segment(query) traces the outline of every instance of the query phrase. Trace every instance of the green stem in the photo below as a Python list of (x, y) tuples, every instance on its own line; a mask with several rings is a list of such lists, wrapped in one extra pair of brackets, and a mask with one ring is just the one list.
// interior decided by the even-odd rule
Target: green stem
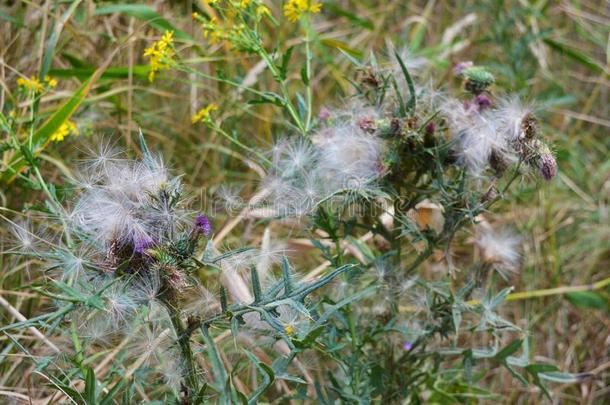
[(209, 332), (209, 325), (204, 323), (200, 328), (204, 342), (206, 346), (215, 381), (216, 381), (216, 388), (220, 393), (219, 402), (221, 404), (227, 404), (231, 403), (232, 397), (231, 392), (227, 384), (228, 378), (228, 374), (223, 363), (215, 343)]
[(306, 32), (305, 40), (306, 62), (306, 73), (308, 82), (307, 83), (306, 93), (307, 113), (305, 125), (305, 128), (308, 132), (311, 126), (312, 116), (313, 92), (311, 80), (312, 74), (311, 76), (312, 70), (311, 63), (313, 56), (311, 50), (310, 41), (311, 43), (311, 36), (310, 38), (311, 31), (309, 23), (309, 20), (307, 17), (303, 19), (304, 28)]
[[(359, 354), (359, 347), (358, 334), (356, 330), (356, 323), (354, 322), (353, 315), (351, 308), (348, 307), (347, 312), (350, 331), (352, 351), (352, 362), (356, 362)], [(353, 364), (350, 368), (352, 372), (351, 381), (351, 386), (353, 395), (358, 395), (359, 393), (360, 378), (359, 377), (359, 370), (357, 364)]]
[(554, 288), (512, 293), (507, 296), (507, 301), (515, 301), (548, 296), (561, 295), (574, 292), (582, 292), (598, 290), (608, 286), (610, 286), (610, 277), (591, 284), (575, 286), (563, 286)]
[(258, 53), (265, 62), (275, 80), (280, 87), (284, 101), (283, 105), (292, 118), (302, 136), (306, 137), (307, 133), (307, 130), (294, 106), (290, 100), (290, 94), (276, 66), (273, 62), (270, 56), (262, 46), (259, 48)]
[(180, 348), (182, 359), (184, 362), (183, 378), (187, 389), (187, 398), (194, 398), (198, 392), (198, 382), (194, 356), (190, 344), (190, 335), (186, 333), (186, 329), (181, 318), (181, 311), (166, 300), (162, 300), (167, 310), (173, 327), (178, 338), (178, 344)]
[(210, 121), (208, 124), (209, 127), (219, 133), (224, 137), (237, 146), (255, 155), (260, 159), (271, 166), (272, 162), (259, 152), (247, 146), (242, 143), (237, 139), (231, 136), (218, 125)]

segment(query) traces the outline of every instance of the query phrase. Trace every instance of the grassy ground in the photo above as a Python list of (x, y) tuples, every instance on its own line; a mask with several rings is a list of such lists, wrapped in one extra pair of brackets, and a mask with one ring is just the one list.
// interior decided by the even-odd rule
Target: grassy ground
[[(338, 106), (351, 89), (347, 79), (355, 69), (343, 52), (365, 57), (372, 51), (387, 57), (389, 41), (401, 50), (409, 45), (411, 55), (431, 60), (421, 76), (432, 76), (437, 84), (450, 80), (450, 67), (459, 60), (473, 60), (498, 72), (498, 87), (525, 95), (545, 107), (545, 133), (554, 143), (560, 169), (559, 177), (549, 185), (520, 184), (494, 220), (515, 226), (525, 239), (524, 264), (521, 273), (510, 280), (517, 293), (560, 287), (556, 294), (533, 293), (507, 304), (505, 317), (531, 329), (531, 352), (569, 372), (594, 372), (595, 377), (577, 385), (552, 385), (556, 403), (607, 403), (610, 399), (610, 320), (608, 316), (610, 293), (607, 287), (585, 297), (559, 293), (610, 277), (610, 230), (608, 205), (610, 201), (609, 119), (610, 7), (605, 1), (343, 1), (324, 2), (323, 12), (314, 21), (322, 44), (314, 50), (315, 105)], [(211, 101), (221, 106), (220, 113), (225, 129), (236, 132), (249, 147), (265, 147), (288, 130), (274, 106), (246, 106), (243, 93), (190, 73), (172, 71), (161, 74), (152, 84), (147, 81), (142, 52), (161, 32), (143, 16), (120, 6), (110, 9), (88, 0), (71, 9), (71, 3), (11, 1), (0, 4), (0, 110), (7, 115), (10, 109), (28, 107), (13, 105), (17, 75), (36, 75), (43, 69), (60, 81), (56, 89), (43, 97), (39, 105), (39, 117), (46, 118), (71, 96), (95, 69), (109, 62), (111, 67), (93, 86), (74, 115), (82, 134), (47, 146), (42, 154), (45, 179), (60, 185), (84, 150), (105, 137), (139, 154), (136, 142), (138, 127), (148, 136), (152, 147), (161, 150), (175, 171), (187, 173), (185, 181), (204, 202), (217, 193), (219, 184), (239, 186), (241, 196), (251, 196), (258, 177), (243, 152), (217, 134), (190, 124), (192, 114)], [(199, 47), (191, 47), (188, 38), (177, 47), (189, 48), (181, 55), (188, 65), (208, 74), (241, 77), (266, 89), (274, 86), (272, 79), (255, 58), (237, 54), (222, 45), (208, 45), (191, 19), (192, 6), (206, 7), (196, 2), (157, 2), (152, 7), (170, 24), (196, 39)], [(50, 303), (26, 287), (42, 279), (35, 262), (17, 268), (12, 260), (0, 257), (0, 318), (3, 324), (39, 315)], [(6, 336), (0, 336), (0, 390), (25, 395), (33, 389), (28, 378), (33, 369)], [(2, 214), (14, 217), (14, 212), (42, 201), (42, 194), (18, 179), (0, 188)], [(538, 390), (526, 390), (499, 371), (484, 383), (504, 396), (503, 403), (537, 403), (543, 401)], [(243, 221), (223, 242), (231, 246), (259, 242), (262, 229), (253, 221)], [(33, 353), (44, 352), (45, 342), (37, 335), (26, 333), (16, 338)], [(267, 41), (297, 42), (295, 30), (285, 28)], [(220, 211), (214, 221), (219, 230), (231, 220)], [(281, 14), (279, 2), (270, 7), (276, 16)], [(315, 266), (317, 257), (307, 260)]]

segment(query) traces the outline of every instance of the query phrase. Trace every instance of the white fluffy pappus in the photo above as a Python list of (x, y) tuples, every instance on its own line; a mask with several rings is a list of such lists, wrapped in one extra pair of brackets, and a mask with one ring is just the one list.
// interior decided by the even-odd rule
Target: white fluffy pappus
[(81, 232), (103, 245), (113, 242), (135, 246), (137, 241), (154, 239), (164, 229), (181, 220), (179, 212), (169, 212), (167, 208), (161, 207), (157, 210), (150, 210), (152, 198), (163, 186), (171, 183), (174, 188), (179, 186), (178, 180), (170, 178), (166, 168), (160, 159), (146, 159), (142, 161), (121, 160), (114, 157), (110, 158), (101, 158), (86, 166), (84, 172), (87, 181), (84, 186), (69, 216), (71, 223)]
[(322, 136), (317, 139), (317, 146), (320, 156), (317, 168), (320, 177), (324, 178), (328, 194), (332, 193), (342, 189), (355, 189), (366, 188), (368, 184), (379, 178), (382, 173), (381, 166), (382, 153), (384, 152), (384, 144), (382, 139), (366, 133), (359, 128), (352, 124), (335, 126), (328, 136)]
[(504, 279), (508, 279), (510, 275), (518, 271), (521, 260), (520, 247), (522, 239), (509, 228), (493, 229), (488, 223), (484, 222), (477, 226), (475, 238), (475, 242), (481, 252), (484, 262), (492, 266)]
[(300, 216), (308, 214), (322, 201), (342, 194), (347, 195), (351, 193), (368, 197), (382, 194), (377, 181), (383, 174), (382, 161), (386, 143), (380, 138), (367, 132), (355, 122), (359, 118), (373, 122), (378, 115), (372, 108), (362, 108), (359, 115), (356, 105), (347, 109), (336, 113), (327, 127), (323, 128), (313, 135), (311, 140), (283, 141), (275, 145), (272, 150), (272, 166), (262, 184), (261, 189), (266, 192), (267, 197), (264, 202), (268, 216)]
[(533, 116), (536, 108), (531, 104), (522, 102), (518, 97), (513, 95), (502, 98), (497, 102), (497, 107), (489, 113), (490, 118), (494, 120), (500, 133), (507, 142), (513, 142), (524, 137), (523, 123), (529, 116)]
[(515, 161), (514, 153), (510, 144), (510, 133), (499, 126), (502, 122), (498, 118), (495, 112), (484, 113), (468, 108), (459, 100), (448, 98), (441, 104), (441, 111), (449, 126), (455, 144), (454, 148), (458, 161), (468, 169), (471, 175), (480, 177), (488, 166), (493, 153), (505, 161)]

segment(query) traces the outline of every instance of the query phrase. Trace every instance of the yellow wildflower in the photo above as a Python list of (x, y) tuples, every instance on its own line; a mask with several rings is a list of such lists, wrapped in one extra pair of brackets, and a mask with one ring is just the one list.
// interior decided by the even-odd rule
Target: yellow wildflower
[(31, 78), (20, 78), (16, 81), (18, 86), (36, 93), (43, 92), (44, 88), (42, 84), (35, 76), (31, 76)]
[(248, 7), (248, 4), (249, 6), (251, 0), (241, 0), (240, 3), (240, 8), (244, 8)]
[(174, 51), (172, 47), (173, 41), (173, 31), (166, 31), (161, 39), (153, 43), (150, 47), (145, 49), (143, 56), (150, 58), (150, 70), (148, 78), (151, 83), (154, 80), (155, 74), (158, 71), (169, 69), (173, 55), (174, 57)]
[(305, 13), (309, 13), (314, 14), (320, 12), (322, 4), (315, 0), (288, 0), (288, 2), (283, 6), (284, 14), (288, 19), (289, 21), (294, 22), (298, 21)]
[(58, 82), (55, 78), (49, 77), (51, 76), (46, 75), (44, 78), (44, 82), (51, 88), (55, 88), (57, 86)]
[(286, 324), (284, 328), (284, 332), (289, 336), (293, 335), (295, 332), (295, 328), (293, 325), (289, 324)]
[(269, 9), (267, 6), (260, 4), (256, 9), (256, 15), (259, 17), (266, 16), (264, 15), (270, 16), (271, 14)]
[(194, 124), (198, 122), (204, 122), (210, 119), (210, 113), (213, 111), (218, 110), (219, 106), (213, 103), (198, 111), (192, 118), (192, 124)]
[(59, 142), (63, 141), (65, 137), (71, 134), (75, 135), (75, 136), (79, 135), (78, 129), (75, 123), (71, 121), (66, 121), (51, 135), (50, 140), (55, 142)]
[(209, 39), (211, 44), (217, 43), (222, 36), (224, 35), (223, 30), (217, 23), (216, 17), (212, 17), (209, 22), (205, 22), (202, 24), (203, 28), (204, 38)]

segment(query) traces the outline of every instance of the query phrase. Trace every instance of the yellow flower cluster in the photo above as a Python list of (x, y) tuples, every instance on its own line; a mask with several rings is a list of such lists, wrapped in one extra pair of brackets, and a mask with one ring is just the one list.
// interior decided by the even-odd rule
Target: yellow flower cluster
[(143, 56), (150, 58), (150, 70), (148, 78), (151, 83), (154, 80), (155, 74), (158, 71), (169, 69), (174, 55), (175, 54), (172, 46), (173, 42), (173, 31), (167, 31), (162, 37), (161, 39), (153, 43), (150, 47), (145, 49)]
[(51, 88), (55, 88), (57, 86), (58, 82), (57, 80), (47, 75), (44, 79), (45, 83)]
[(73, 121), (66, 121), (51, 135), (50, 140), (55, 142), (59, 142), (63, 141), (65, 137), (71, 134), (76, 136), (79, 135), (79, 131), (76, 125)]
[(32, 91), (35, 93), (40, 93), (44, 91), (45, 85), (50, 88), (53, 88), (57, 86), (57, 80), (48, 76), (44, 76), (44, 83), (41, 83), (39, 79), (34, 76), (29, 77), (31, 78), (19, 78), (17, 81), (17, 85), (27, 90)]
[(194, 124), (198, 122), (204, 122), (210, 119), (210, 113), (213, 111), (218, 110), (219, 106), (213, 103), (198, 111), (192, 118), (192, 124)]
[(294, 335), (295, 331), (295, 327), (293, 325), (289, 324), (288, 324), (284, 326), (284, 331), (286, 334), (286, 335), (290, 336)]
[(309, 13), (314, 14), (320, 12), (322, 4), (315, 0), (289, 0), (283, 7), (284, 14), (290, 22), (295, 22), (302, 18), (303, 14)]
[[(234, 5), (232, 3), (238, 4), (237, 5), (241, 8), (246, 8), (250, 4), (252, 0), (238, 0), (237, 2), (229, 1), (226, 2), (230, 5)], [(218, 5), (222, 2), (219, 0), (206, 0), (206, 4), (214, 6)]]
[(235, 1), (207, 0), (207, 4), (211, 5), (217, 12), (219, 16), (204, 17), (196, 12), (192, 14), (193, 19), (197, 21), (201, 24), (204, 36), (209, 42), (213, 44), (225, 41), (232, 45), (233, 48), (239, 51), (252, 52), (256, 49), (256, 42), (249, 33), (250, 30), (249, 23), (253, 21), (257, 24), (264, 17), (271, 17), (271, 11), (259, 0), (239, 0)]

